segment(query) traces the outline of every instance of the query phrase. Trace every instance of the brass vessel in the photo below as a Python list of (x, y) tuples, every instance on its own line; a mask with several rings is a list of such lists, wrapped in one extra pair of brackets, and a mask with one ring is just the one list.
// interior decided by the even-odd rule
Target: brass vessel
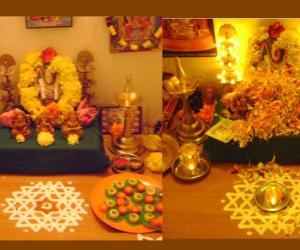
[(140, 101), (140, 99), (136, 93), (132, 90), (131, 81), (130, 75), (127, 79), (125, 87), (123, 92), (122, 92), (116, 96), (116, 102), (120, 107), (120, 108), (124, 109), (124, 127), (122, 135), (117, 137), (113, 139), (110, 147), (111, 151), (116, 154), (135, 154), (139, 155), (143, 152), (143, 148), (142, 143), (131, 133), (132, 127), (133, 117), (133, 113), (136, 108), (136, 106)]
[(192, 142), (197, 144), (201, 144), (206, 138), (205, 133), (205, 125), (202, 121), (198, 121), (194, 119), (190, 105), (188, 101), (189, 96), (195, 91), (198, 85), (198, 82), (187, 77), (181, 65), (179, 58), (175, 58), (175, 66), (176, 64), (177, 75), (172, 77), (164, 82), (166, 90), (170, 95), (174, 96), (178, 96), (182, 101), (184, 114), (183, 121), (179, 123), (176, 129), (176, 136), (179, 142), (182, 143)]
[(287, 207), (290, 201), (290, 195), (288, 189), (283, 185), (279, 183), (273, 182), (265, 182), (257, 188), (255, 195), (255, 201), (258, 207), (263, 210), (267, 212), (276, 212), (281, 210)]
[(193, 181), (201, 179), (205, 177), (209, 172), (211, 168), (211, 165), (208, 159), (201, 153), (198, 145), (194, 143), (186, 143), (181, 146), (180, 150), (180, 154), (173, 163), (172, 167), (172, 171), (174, 175), (178, 178), (182, 180), (189, 181)]

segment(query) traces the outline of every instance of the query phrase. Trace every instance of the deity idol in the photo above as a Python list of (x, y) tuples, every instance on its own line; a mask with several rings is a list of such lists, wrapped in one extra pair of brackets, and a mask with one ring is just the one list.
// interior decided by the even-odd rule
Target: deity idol
[(12, 137), (16, 139), (17, 142), (25, 142), (25, 140), (31, 136), (30, 124), (30, 120), (28, 116), (22, 111), (19, 112), (18, 111), (14, 117), (13, 116), (11, 127), (12, 125), (12, 129), (11, 131)]
[(56, 76), (50, 72), (49, 72), (48, 68), (42, 67), (38, 67), (36, 70), (37, 74), (36, 85), (39, 91), (42, 104), (46, 106), (51, 103), (53, 102), (57, 102), (59, 100), (60, 92), (59, 83)]

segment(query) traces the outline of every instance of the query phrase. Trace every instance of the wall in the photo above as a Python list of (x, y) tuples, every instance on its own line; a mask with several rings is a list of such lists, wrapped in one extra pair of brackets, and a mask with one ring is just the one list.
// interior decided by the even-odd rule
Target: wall
[[(239, 47), (238, 52), (241, 60), (240, 63), (240, 67), (243, 69), (246, 63), (247, 53), (248, 41), (251, 35), (255, 29), (258, 25), (267, 25), (273, 23), (275, 19), (218, 19), (217, 17), (214, 21), (214, 26), (216, 38), (218, 37), (218, 32), (221, 25), (228, 23), (234, 26), (237, 31), (239, 40)], [(221, 66), (217, 63), (216, 57), (205, 57), (189, 58), (181, 58), (181, 63), (187, 74), (198, 76), (201, 76), (202, 80), (202, 87), (209, 82), (215, 84), (219, 87), (219, 81), (216, 77), (221, 70)], [(300, 32), (300, 19), (276, 19), (296, 31)], [(163, 70), (170, 72), (175, 72), (174, 59), (170, 58), (163, 58)]]
[(144, 97), (144, 121), (151, 122), (161, 114), (161, 76), (162, 60), (160, 51), (119, 53), (109, 53), (109, 35), (106, 26), (104, 17), (73, 17), (73, 28), (67, 28), (29, 29), (25, 28), (25, 17), (0, 17), (0, 30), (1, 34), (0, 45), (0, 54), (8, 53), (14, 56), (18, 65), (22, 62), (27, 53), (37, 50), (41, 50), (49, 46), (54, 47), (60, 54), (69, 56), (75, 61), (79, 51), (87, 49), (93, 54), (95, 61), (95, 78), (97, 82), (95, 103), (99, 105), (110, 105), (115, 94), (123, 89), (127, 75), (131, 74), (134, 87), (139, 94)]

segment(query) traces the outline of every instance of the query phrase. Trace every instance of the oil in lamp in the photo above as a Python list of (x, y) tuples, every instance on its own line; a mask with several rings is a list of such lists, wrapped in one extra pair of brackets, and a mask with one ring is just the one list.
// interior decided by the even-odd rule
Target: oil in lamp
[(204, 177), (210, 171), (211, 165), (207, 158), (200, 152), (200, 148), (197, 144), (193, 143), (184, 143), (180, 148), (180, 153), (179, 155), (174, 162), (172, 167), (172, 171), (175, 176), (180, 179), (185, 180), (197, 180)]
[(205, 132), (205, 125), (203, 122), (195, 120), (192, 114), (192, 111), (188, 99), (191, 94), (195, 91), (198, 86), (198, 81), (194, 79), (187, 77), (182, 67), (181, 66), (180, 59), (176, 57), (175, 62), (177, 73), (177, 75), (172, 77), (169, 79), (164, 81), (165, 88), (170, 95), (179, 97), (182, 101), (184, 114), (183, 121), (179, 123), (176, 129), (176, 136), (179, 142), (184, 143), (189, 142), (193, 142), (197, 144), (201, 143), (206, 139)]
[(113, 138), (110, 148), (113, 153), (118, 154), (131, 154), (138, 155), (143, 152), (143, 147), (141, 143), (132, 133), (132, 126), (134, 114), (134, 110), (136, 109), (137, 105), (141, 103), (141, 98), (137, 94), (137, 93), (132, 90), (131, 76), (127, 76), (126, 83), (123, 92), (116, 95), (115, 100), (116, 104), (122, 109), (124, 110), (124, 127), (123, 132), (120, 136)]

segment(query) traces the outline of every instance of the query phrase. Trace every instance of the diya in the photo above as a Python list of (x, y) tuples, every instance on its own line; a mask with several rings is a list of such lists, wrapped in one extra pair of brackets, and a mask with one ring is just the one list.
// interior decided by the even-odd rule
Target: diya
[(206, 157), (200, 153), (199, 146), (193, 143), (186, 143), (181, 146), (180, 150), (180, 154), (175, 160), (172, 166), (172, 171), (175, 176), (180, 179), (185, 180), (197, 180), (202, 178), (207, 175), (211, 168), (211, 165), (209, 161)]
[(141, 102), (141, 98), (132, 90), (131, 79), (130, 75), (127, 79), (124, 91), (117, 95), (115, 99), (116, 103), (120, 108), (124, 110), (124, 128), (122, 134), (112, 139), (112, 142), (110, 148), (111, 151), (116, 154), (135, 154), (140, 155), (144, 150), (141, 142), (139, 142), (137, 138), (132, 134), (133, 112), (137, 107), (137, 105)]
[(283, 209), (288, 205), (290, 201), (290, 197), (289, 192), (285, 186), (279, 183), (273, 182), (266, 182), (259, 186), (255, 194), (255, 201), (258, 207), (265, 211), (270, 212), (275, 212), (279, 211)]
[(189, 96), (194, 92), (198, 85), (198, 81), (187, 77), (181, 65), (179, 58), (175, 58), (175, 63), (177, 72), (177, 76), (174, 76), (164, 81), (165, 88), (168, 93), (172, 96), (176, 96), (182, 99), (184, 115), (183, 120), (177, 127), (176, 130), (176, 136), (178, 140), (182, 143), (193, 142), (199, 144), (203, 142), (206, 138), (205, 133), (206, 126), (202, 121), (198, 121), (194, 119), (190, 105), (188, 101)]

